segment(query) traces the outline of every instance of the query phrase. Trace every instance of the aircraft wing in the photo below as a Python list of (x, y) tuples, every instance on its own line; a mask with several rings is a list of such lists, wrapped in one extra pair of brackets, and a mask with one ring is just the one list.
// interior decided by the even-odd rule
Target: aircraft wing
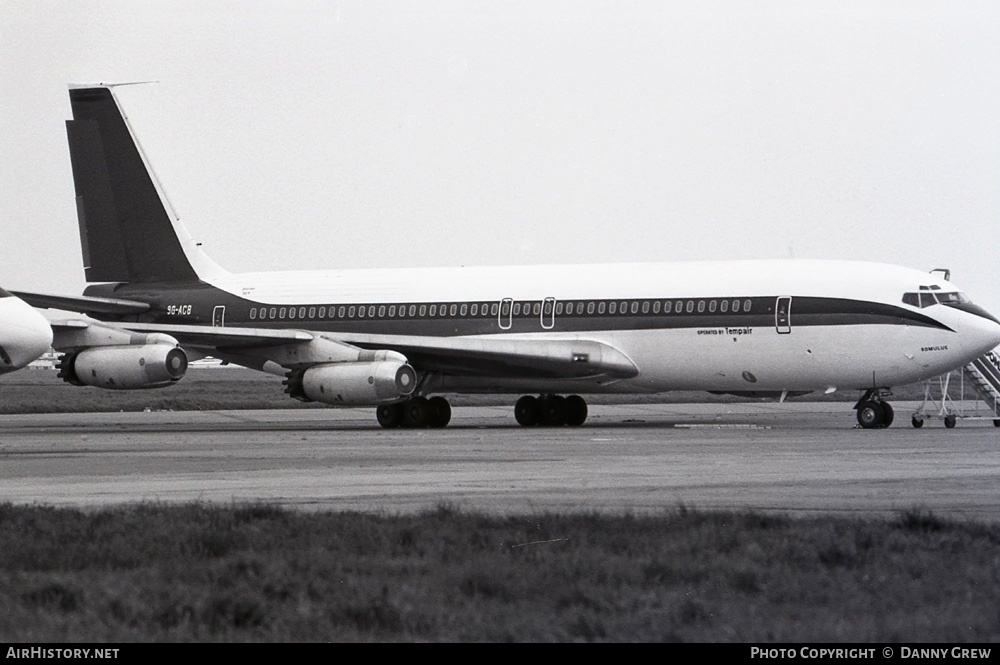
[(136, 323), (110, 323), (136, 332), (169, 334), (185, 346), (190, 346), (215, 357), (266, 350), (277, 346), (303, 344), (319, 339), (367, 350), (387, 350), (401, 352), (415, 369), (464, 376), (475, 376), (557, 378), (581, 378), (601, 376), (627, 378), (636, 376), (639, 371), (628, 357), (607, 343), (584, 339), (561, 339), (466, 337), (439, 337), (318, 332), (313, 331)]
[(316, 335), (300, 330), (270, 330), (239, 328), (221, 328), (208, 326), (147, 324), (142, 323), (91, 321), (79, 319), (50, 321), (53, 329), (58, 332), (84, 328), (97, 324), (102, 327), (117, 328), (134, 332), (151, 333), (164, 333), (176, 338), (182, 345), (211, 350), (215, 348), (223, 347), (231, 349), (266, 347), (279, 344), (311, 341)]

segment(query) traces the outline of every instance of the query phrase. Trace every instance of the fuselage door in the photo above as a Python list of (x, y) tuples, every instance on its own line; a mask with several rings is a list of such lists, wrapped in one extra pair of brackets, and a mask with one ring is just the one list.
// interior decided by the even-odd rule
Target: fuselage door
[(501, 300), (498, 316), (498, 324), (501, 330), (508, 330), (512, 327), (513, 303), (513, 298), (505, 298)]
[(555, 297), (546, 297), (543, 302), (540, 317), (540, 323), (542, 328), (547, 330), (554, 328), (555, 304)]
[(775, 323), (778, 334), (789, 334), (791, 331), (791, 321), (790, 316), (791, 296), (781, 296), (777, 298), (775, 313)]
[(225, 309), (225, 305), (214, 306), (213, 315), (213, 321), (212, 325), (215, 327), (224, 327)]

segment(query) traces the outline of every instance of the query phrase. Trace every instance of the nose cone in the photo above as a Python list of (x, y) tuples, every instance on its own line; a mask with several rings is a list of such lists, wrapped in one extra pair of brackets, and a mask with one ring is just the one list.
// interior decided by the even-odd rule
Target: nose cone
[(50, 348), (53, 338), (52, 330), (48, 322), (43, 316), (19, 299), (12, 297), (1, 297), (0, 302), (0, 372), (9, 372), (23, 367), (43, 354)]
[(995, 317), (988, 315), (980, 315), (970, 314), (964, 324), (961, 333), (963, 350), (967, 351), (970, 356), (978, 357), (1000, 346), (1000, 325)]

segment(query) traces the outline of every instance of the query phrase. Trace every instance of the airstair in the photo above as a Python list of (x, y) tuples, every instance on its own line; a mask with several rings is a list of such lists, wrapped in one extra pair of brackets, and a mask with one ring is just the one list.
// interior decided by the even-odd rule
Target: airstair
[[(958, 419), (991, 420), (996, 427), (1000, 427), (1000, 354), (996, 349), (976, 359), (962, 368), (924, 382), (924, 401), (913, 415), (912, 425), (918, 428), (922, 426), (925, 418), (941, 417), (946, 427), (951, 428), (957, 424)], [(957, 400), (952, 395), (952, 391), (957, 392)], [(934, 396), (935, 388), (940, 396)]]

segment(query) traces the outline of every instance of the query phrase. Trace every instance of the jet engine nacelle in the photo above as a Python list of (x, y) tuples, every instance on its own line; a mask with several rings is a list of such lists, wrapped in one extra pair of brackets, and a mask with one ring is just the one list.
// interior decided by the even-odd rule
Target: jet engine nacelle
[(66, 354), (60, 363), (59, 377), (74, 385), (87, 385), (109, 389), (137, 389), (165, 387), (181, 379), (186, 372), (188, 365), (187, 355), (180, 347), (166, 344), (149, 344), (124, 346), (101, 346), (84, 349), (74, 354)]
[(299, 372), (290, 373), (286, 391), (295, 398), (335, 405), (356, 406), (369, 406), (395, 402), (411, 394), (416, 386), (416, 373), (410, 365), (401, 360), (384, 360), (373, 362), (354, 362), (334, 363), (314, 366)]

